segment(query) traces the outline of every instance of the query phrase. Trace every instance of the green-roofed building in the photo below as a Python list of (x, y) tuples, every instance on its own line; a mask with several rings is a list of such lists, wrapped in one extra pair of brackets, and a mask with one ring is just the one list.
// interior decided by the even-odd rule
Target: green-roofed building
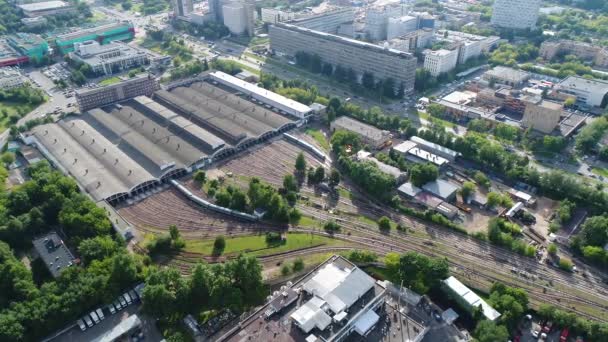
[(10, 46), (23, 56), (27, 56), (30, 60), (33, 59), (41, 59), (48, 54), (49, 48), (48, 43), (38, 35), (26, 33), (16, 33), (7, 37), (7, 41)]
[(74, 51), (74, 43), (79, 43), (87, 41), (94, 40), (98, 42), (102, 45), (115, 41), (123, 41), (133, 39), (135, 32), (133, 24), (127, 21), (107, 24), (60, 35), (53, 39), (59, 53), (64, 55)]

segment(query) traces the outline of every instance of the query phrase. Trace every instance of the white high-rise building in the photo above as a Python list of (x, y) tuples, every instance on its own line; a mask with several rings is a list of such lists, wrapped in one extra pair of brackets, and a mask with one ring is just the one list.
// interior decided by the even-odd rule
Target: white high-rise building
[(231, 34), (238, 35), (247, 34), (245, 35), (254, 36), (255, 12), (254, 14), (255, 9), (253, 1), (238, 1), (236, 2), (231, 2), (223, 5), (222, 10), (224, 24), (229, 30)]
[(458, 49), (454, 50), (439, 49), (441, 50), (432, 51), (430, 50), (425, 53), (424, 68), (429, 71), (432, 76), (436, 77), (442, 73), (446, 73), (454, 69), (458, 63), (459, 55)]
[(504, 28), (519, 29), (533, 29), (536, 25), (542, 0), (496, 0), (493, 7), (493, 12), (491, 20), (492, 25)]

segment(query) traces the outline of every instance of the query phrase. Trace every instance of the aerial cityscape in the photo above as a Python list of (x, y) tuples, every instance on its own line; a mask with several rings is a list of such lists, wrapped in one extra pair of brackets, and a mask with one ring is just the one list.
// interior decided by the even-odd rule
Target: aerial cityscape
[(0, 342), (161, 342), (467, 342), (557, 342), (608, 341), (608, 0), (0, 0), (0, 266)]

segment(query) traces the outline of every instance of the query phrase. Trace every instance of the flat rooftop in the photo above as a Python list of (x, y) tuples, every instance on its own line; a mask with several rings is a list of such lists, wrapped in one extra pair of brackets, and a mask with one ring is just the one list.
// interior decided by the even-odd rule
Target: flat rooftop
[(18, 5), (18, 7), (25, 11), (41, 11), (55, 9), (64, 7), (68, 7), (70, 6), (67, 2), (61, 1), (47, 1), (45, 2), (41, 2), (25, 4)]
[(84, 29), (80, 29), (76, 31), (62, 34), (55, 38), (59, 41), (65, 41), (72, 40), (89, 35), (98, 34), (104, 33), (104, 32), (117, 29), (123, 27), (132, 27), (133, 25), (129, 22), (115, 22), (93, 27), (88, 28)]
[(54, 277), (58, 277), (64, 270), (74, 265), (75, 258), (66, 246), (63, 241), (56, 232), (51, 232), (32, 241), (34, 248), (44, 262), (47, 268)]
[(530, 78), (531, 74), (525, 71), (520, 70), (502, 66), (498, 66), (486, 72), (486, 75), (492, 77), (503, 79), (515, 82), (517, 83), (522, 82)]
[(336, 126), (356, 133), (369, 139), (376, 140), (381, 140), (387, 135), (386, 131), (381, 130), (375, 127), (346, 116), (340, 116), (332, 123)]
[(564, 88), (575, 89), (591, 93), (600, 93), (604, 94), (608, 93), (608, 81), (597, 79), (588, 79), (578, 76), (569, 76), (558, 84), (559, 87)]
[[(381, 341), (388, 330), (395, 332), (393, 341), (407, 341), (427, 332), (422, 317), (403, 309), (401, 314), (396, 309), (398, 295), (393, 287), (387, 288), (386, 283), (378, 282), (347, 260), (339, 256), (333, 256), (294, 284), (289, 283), (276, 292), (270, 301), (228, 333), (216, 339), (218, 341), (238, 342), (245, 341), (279, 341), (283, 342), (326, 341), (335, 341), (339, 339), (346, 341)], [(276, 307), (276, 297), (283, 298), (282, 302), (290, 304), (281, 307), (280, 311), (267, 315), (268, 310)], [(420, 301), (420, 297), (413, 294), (402, 299), (402, 310), (408, 300), (413, 301), (412, 308)], [(408, 329), (397, 332), (400, 319)], [(303, 325), (313, 325), (309, 331), (303, 331)], [(317, 328), (318, 324), (326, 328), (322, 330)], [(346, 303), (348, 310), (343, 310)], [(317, 308), (325, 308), (325, 312)], [(341, 311), (336, 314), (333, 310)]]

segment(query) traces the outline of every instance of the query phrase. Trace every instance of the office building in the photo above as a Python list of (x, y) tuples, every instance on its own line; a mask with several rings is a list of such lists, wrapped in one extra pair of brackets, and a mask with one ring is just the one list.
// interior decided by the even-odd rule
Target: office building
[[(403, 5), (385, 5), (387, 6), (375, 7), (370, 7), (366, 10), (364, 31), (367, 39), (374, 41), (386, 40), (389, 26), (389, 19), (393, 18), (391, 31), (395, 32), (398, 28), (400, 21), (398, 18), (403, 18), (403, 22), (412, 30), (416, 30), (415, 24), (411, 21), (411, 17), (406, 16), (407, 8)], [(387, 39), (395, 38), (394, 37), (389, 38)]]
[(336, 34), (341, 24), (352, 22), (354, 19), (354, 8), (350, 7), (343, 8), (338, 8), (330, 10), (320, 14), (307, 17), (297, 18), (288, 22), (290, 24), (316, 31), (334, 34)]
[(88, 65), (94, 73), (101, 75), (112, 75), (113, 73), (148, 64), (149, 60), (147, 53), (140, 49), (131, 46), (121, 42), (115, 42), (101, 46), (97, 41), (88, 41), (81, 43), (75, 43), (75, 51), (69, 54), (72, 59)]
[(400, 51), (407, 52), (413, 52), (417, 49), (425, 48), (431, 45), (434, 39), (434, 33), (432, 29), (424, 28), (426, 29), (419, 29), (412, 32), (407, 33), (399, 37), (388, 40), (388, 45), (392, 48)]
[(529, 102), (527, 103), (522, 121), (522, 127), (531, 128), (545, 134), (550, 134), (558, 126), (563, 110), (563, 106), (557, 103), (541, 99), (540, 101)]
[(458, 63), (458, 50), (451, 50), (442, 49), (434, 51), (428, 50), (425, 52), (424, 67), (431, 75), (436, 77), (443, 73), (446, 73), (454, 69)]
[(223, 23), (223, 15), (222, 11), (223, 1), (221, 0), (208, 0), (209, 13), (210, 13), (213, 20), (220, 23)]
[(567, 94), (576, 96), (577, 100), (577, 103), (588, 106), (605, 108), (608, 104), (608, 81), (596, 79), (588, 79), (578, 76), (570, 76), (560, 82), (556, 87), (558, 91)]
[(270, 47), (274, 52), (290, 56), (295, 56), (297, 52), (303, 51), (312, 54), (318, 54), (323, 61), (334, 66), (340, 65), (345, 68), (352, 68), (356, 74), (360, 76), (365, 72), (372, 72), (376, 79), (382, 79), (393, 78), (398, 85), (403, 84), (406, 93), (412, 92), (414, 87), (416, 63), (416, 58), (410, 53), (382, 47), (377, 45), (308, 29), (288, 24), (280, 23), (269, 27)]
[(103, 106), (143, 95), (149, 96), (157, 90), (159, 86), (157, 80), (150, 75), (144, 74), (121, 82), (103, 87), (91, 89), (80, 89), (76, 91), (76, 99), (81, 112), (87, 111), (94, 108)]
[(491, 21), (492, 25), (503, 28), (514, 29), (531, 29), (535, 28), (538, 18), (541, 4), (541, 0), (496, 0), (494, 3)]
[(289, 21), (295, 19), (295, 13), (293, 12), (281, 11), (283, 10), (268, 8), (261, 8), (261, 19), (264, 23), (275, 24), (281, 22)]
[(389, 18), (387, 24), (387, 35), (386, 39), (389, 40), (417, 30), (418, 18), (411, 16), (400, 16), (402, 17)]
[(52, 16), (72, 13), (76, 12), (76, 8), (67, 2), (61, 1), (48, 1), (44, 2), (37, 2), (17, 5), (18, 8), (20, 8), (25, 16), (31, 18), (37, 17)]
[(174, 0), (173, 3), (174, 9), (173, 7), (174, 15), (177, 17), (186, 17), (191, 13), (192, 13), (194, 9), (192, 0)]
[(26, 79), (19, 71), (19, 69), (15, 68), (8, 67), (6, 68), (0, 68), (0, 90), (4, 90), (9, 89), (20, 87), (26, 84)]
[(57, 233), (52, 231), (47, 234), (32, 241), (35, 250), (53, 277), (57, 277), (65, 270), (75, 265), (75, 258), (71, 252)]
[(134, 36), (135, 30), (133, 24), (128, 21), (121, 21), (83, 29), (81, 28), (75, 31), (59, 35), (51, 39), (61, 54), (65, 54), (74, 51), (74, 44), (93, 40), (98, 42), (103, 45), (116, 41), (126, 41), (132, 39)]
[(388, 131), (381, 130), (375, 127), (366, 124), (346, 116), (342, 116), (331, 122), (330, 128), (333, 133), (337, 130), (346, 130), (355, 133), (361, 137), (363, 144), (369, 145), (374, 148), (380, 148), (386, 144), (392, 137)]

